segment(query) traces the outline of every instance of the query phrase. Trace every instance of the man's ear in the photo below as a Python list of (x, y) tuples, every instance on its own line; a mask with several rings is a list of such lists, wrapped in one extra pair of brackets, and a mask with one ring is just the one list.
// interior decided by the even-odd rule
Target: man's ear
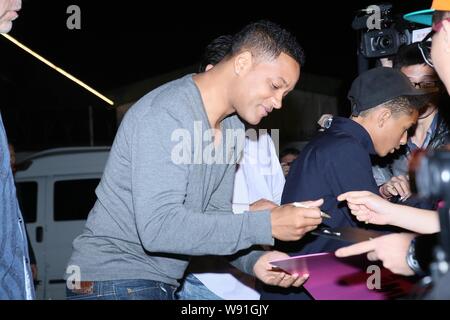
[(240, 75), (249, 70), (253, 62), (253, 58), (251, 52), (249, 51), (244, 51), (236, 56), (234, 60), (234, 70), (236, 75)]
[(377, 118), (377, 125), (379, 128), (383, 128), (388, 120), (391, 118), (392, 114), (392, 113), (389, 109), (385, 108), (381, 108), (379, 111)]

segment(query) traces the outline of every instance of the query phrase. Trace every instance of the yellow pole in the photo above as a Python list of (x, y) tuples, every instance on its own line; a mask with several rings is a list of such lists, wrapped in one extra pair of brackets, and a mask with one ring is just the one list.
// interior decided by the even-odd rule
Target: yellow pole
[(8, 34), (0, 34), (10, 41), (19, 47), (39, 60), (55, 70), (76, 83), (98, 97), (106, 102), (111, 105), (114, 105), (114, 102), (94, 89), (83, 82), (62, 69), (35, 52)]

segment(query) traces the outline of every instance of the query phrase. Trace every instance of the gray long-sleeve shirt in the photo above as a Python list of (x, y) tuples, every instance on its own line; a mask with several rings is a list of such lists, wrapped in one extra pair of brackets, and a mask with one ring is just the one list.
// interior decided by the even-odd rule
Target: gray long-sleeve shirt
[[(128, 111), (118, 131), (101, 181), (96, 191), (98, 199), (90, 213), (83, 233), (73, 241), (74, 250), (68, 265), (80, 266), (81, 280), (99, 281), (129, 279), (148, 279), (178, 285), (177, 279), (181, 279), (189, 261), (189, 256), (212, 255), (228, 255), (237, 267), (251, 274), (253, 265), (263, 252), (256, 250), (245, 250), (256, 244), (272, 245), (274, 240), (271, 235), (270, 211), (232, 215), (231, 203), (235, 166), (233, 159), (238, 159), (239, 148), (229, 148), (229, 140), (224, 133), (221, 145), (216, 150), (215, 156), (222, 154), (228, 156), (222, 163), (209, 164), (211, 159), (202, 159), (202, 155), (212, 154), (212, 140), (204, 141), (210, 127), (200, 93), (193, 80), (191, 74), (154, 90), (142, 98)], [(227, 132), (245, 129), (236, 115), (222, 120), (222, 130)], [(227, 148), (233, 152), (225, 152)]]

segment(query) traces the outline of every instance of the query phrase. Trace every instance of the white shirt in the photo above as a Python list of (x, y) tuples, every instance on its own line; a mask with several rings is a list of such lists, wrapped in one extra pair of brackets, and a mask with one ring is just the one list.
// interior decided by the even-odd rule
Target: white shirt
[[(233, 212), (236, 214), (242, 213), (249, 210), (250, 204), (258, 200), (263, 199), (269, 200), (279, 205), (281, 201), (285, 180), (281, 166), (279, 162), (273, 141), (269, 134), (266, 132), (260, 135), (258, 139), (252, 139), (246, 136), (243, 158), (237, 170), (234, 183), (233, 204)], [(222, 298), (228, 300), (259, 300), (260, 296), (258, 292), (254, 289), (254, 278), (241, 272), (235, 268), (230, 268), (230, 273), (205, 273), (193, 274), (211, 291)]]

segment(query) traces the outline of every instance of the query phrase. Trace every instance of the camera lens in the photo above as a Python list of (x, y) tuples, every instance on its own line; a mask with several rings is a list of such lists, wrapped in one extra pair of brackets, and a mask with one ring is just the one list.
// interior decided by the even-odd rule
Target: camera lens
[(390, 36), (383, 36), (382, 38), (381, 36), (380, 43), (380, 47), (384, 49), (388, 49), (392, 44), (392, 40)]
[(392, 47), (393, 44), (393, 40), (391, 36), (389, 35), (384, 35), (374, 38), (373, 45), (374, 50), (386, 50)]

